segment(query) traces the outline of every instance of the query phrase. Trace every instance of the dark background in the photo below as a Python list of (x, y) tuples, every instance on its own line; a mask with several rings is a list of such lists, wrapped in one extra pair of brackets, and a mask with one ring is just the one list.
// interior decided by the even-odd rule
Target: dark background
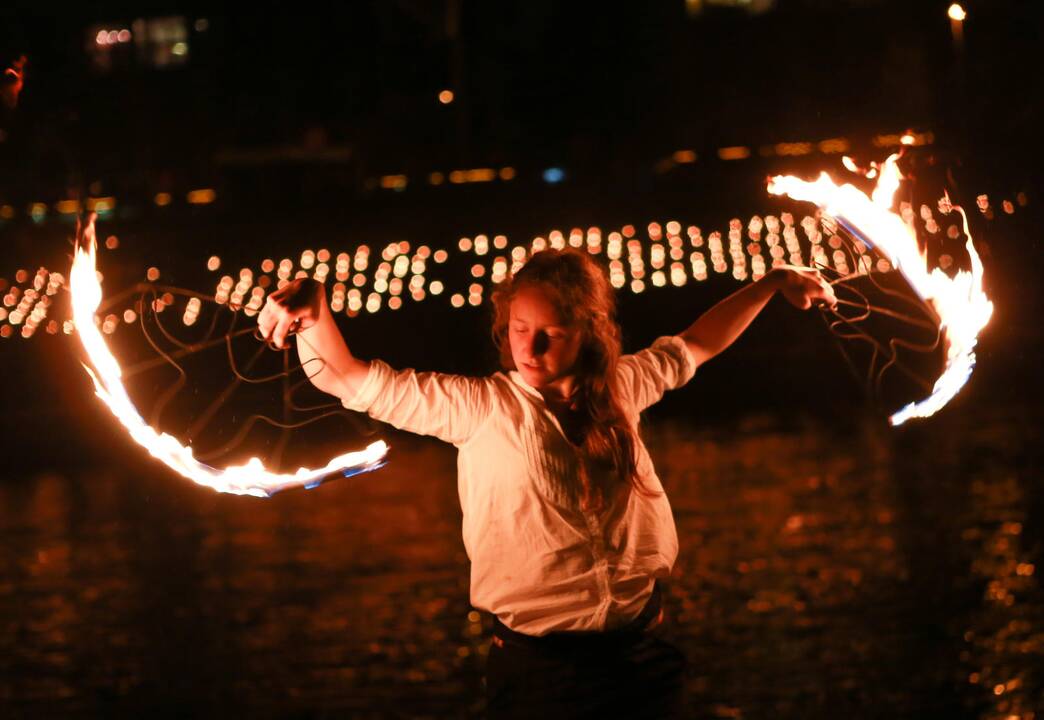
[[(949, 151), (970, 140), (976, 151), (959, 153), (963, 167), (1007, 167), (1004, 182), (1020, 187), (1034, 176), (1024, 157), (1039, 155), (1040, 82), (1035, 63), (1038, 20), (1031, 3), (997, 2), (972, 6), (961, 48), (953, 41), (945, 3), (853, 2), (697, 3), (703, 11), (691, 15), (684, 2), (628, 3), (471, 3), (458, 0), (446, 3), (360, 2), (326, 13), (306, 3), (260, 3), (241, 13), (205, 6), (109, 3), (54, 12), (45, 6), (12, 3), (4, 7), (4, 48), (9, 57), (25, 51), (30, 60), (19, 110), (8, 119), (6, 151), (22, 157), (14, 177), (4, 172), (8, 199), (83, 193), (93, 181), (109, 194), (220, 185), (234, 193), (230, 151), (291, 146), (346, 149), (350, 161), (310, 169), (299, 192), (279, 197), (326, 206), (328, 196), (358, 191), (369, 176), (457, 167), (517, 166), (521, 179), (551, 165), (567, 167), (569, 179), (625, 193), (648, 188), (650, 168), (679, 148), (691, 148), (701, 155), (694, 174), (711, 173), (714, 148), (845, 136), (857, 143), (879, 133), (928, 128)], [(130, 28), (136, 17), (185, 17), (187, 53), (183, 64), (158, 68), (129, 43), (109, 51), (108, 69), (101, 70), (86, 50), (93, 27)], [(239, 172), (258, 184), (288, 182), (286, 166)], [(435, 100), (445, 87), (457, 95), (448, 107)], [(766, 5), (759, 14), (741, 8)]]

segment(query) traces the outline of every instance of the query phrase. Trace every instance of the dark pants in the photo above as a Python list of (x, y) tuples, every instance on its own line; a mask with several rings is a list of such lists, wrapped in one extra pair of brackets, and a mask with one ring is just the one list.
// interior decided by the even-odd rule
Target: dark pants
[(656, 635), (660, 628), (620, 633), (576, 634), (557, 633), (543, 638), (528, 638), (497, 626), (488, 657), (486, 687), (488, 719), (534, 718), (538, 720), (623, 717), (628, 718), (685, 718), (684, 684), (686, 661), (681, 651)]

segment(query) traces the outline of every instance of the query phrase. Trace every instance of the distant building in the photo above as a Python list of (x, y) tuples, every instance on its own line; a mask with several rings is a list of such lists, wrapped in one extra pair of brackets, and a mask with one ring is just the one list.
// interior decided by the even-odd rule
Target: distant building
[(183, 16), (166, 16), (151, 18), (139, 18), (129, 22), (96, 23), (89, 26), (85, 34), (85, 49), (93, 67), (97, 72), (105, 73), (138, 67), (164, 69), (185, 65), (189, 60), (194, 36), (209, 30), (209, 23), (204, 17), (191, 22)]
[(774, 8), (777, 4), (777, 0), (685, 0), (686, 12), (691, 17), (697, 17), (710, 7), (730, 7), (744, 10), (752, 15), (766, 12)]

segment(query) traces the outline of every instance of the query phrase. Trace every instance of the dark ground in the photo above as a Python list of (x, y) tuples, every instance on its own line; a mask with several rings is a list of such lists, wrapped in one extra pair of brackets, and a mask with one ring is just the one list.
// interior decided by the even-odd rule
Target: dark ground
[[(0, 706), (5, 717), (83, 716), (478, 717), (482, 712), (481, 679), (490, 619), (470, 610), (451, 447), (409, 436), (391, 435), (395, 461), (377, 474), (265, 500), (217, 495), (158, 470), (119, 440), (96, 456), (112, 460), (58, 472), (19, 473), (0, 484), (0, 525), (5, 539), (0, 557)], [(1044, 616), (1039, 417), (1035, 407), (994, 403), (981, 392), (970, 392), (961, 404), (926, 423), (893, 431), (870, 417), (852, 417), (844, 427), (767, 412), (719, 423), (654, 420), (644, 432), (676, 515), (682, 549), (667, 595), (670, 633), (692, 663), (688, 678), (694, 717), (795, 718), (986, 718), (1031, 717), (1044, 706)], [(702, 380), (697, 376), (688, 398), (696, 406)]]

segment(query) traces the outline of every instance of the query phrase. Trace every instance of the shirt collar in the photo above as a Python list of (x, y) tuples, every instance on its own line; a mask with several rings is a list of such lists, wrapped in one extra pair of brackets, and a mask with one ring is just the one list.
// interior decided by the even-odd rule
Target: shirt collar
[(544, 400), (543, 395), (535, 388), (526, 382), (522, 376), (521, 373), (516, 370), (511, 370), (508, 374), (509, 378), (524, 391), (542, 401)]

